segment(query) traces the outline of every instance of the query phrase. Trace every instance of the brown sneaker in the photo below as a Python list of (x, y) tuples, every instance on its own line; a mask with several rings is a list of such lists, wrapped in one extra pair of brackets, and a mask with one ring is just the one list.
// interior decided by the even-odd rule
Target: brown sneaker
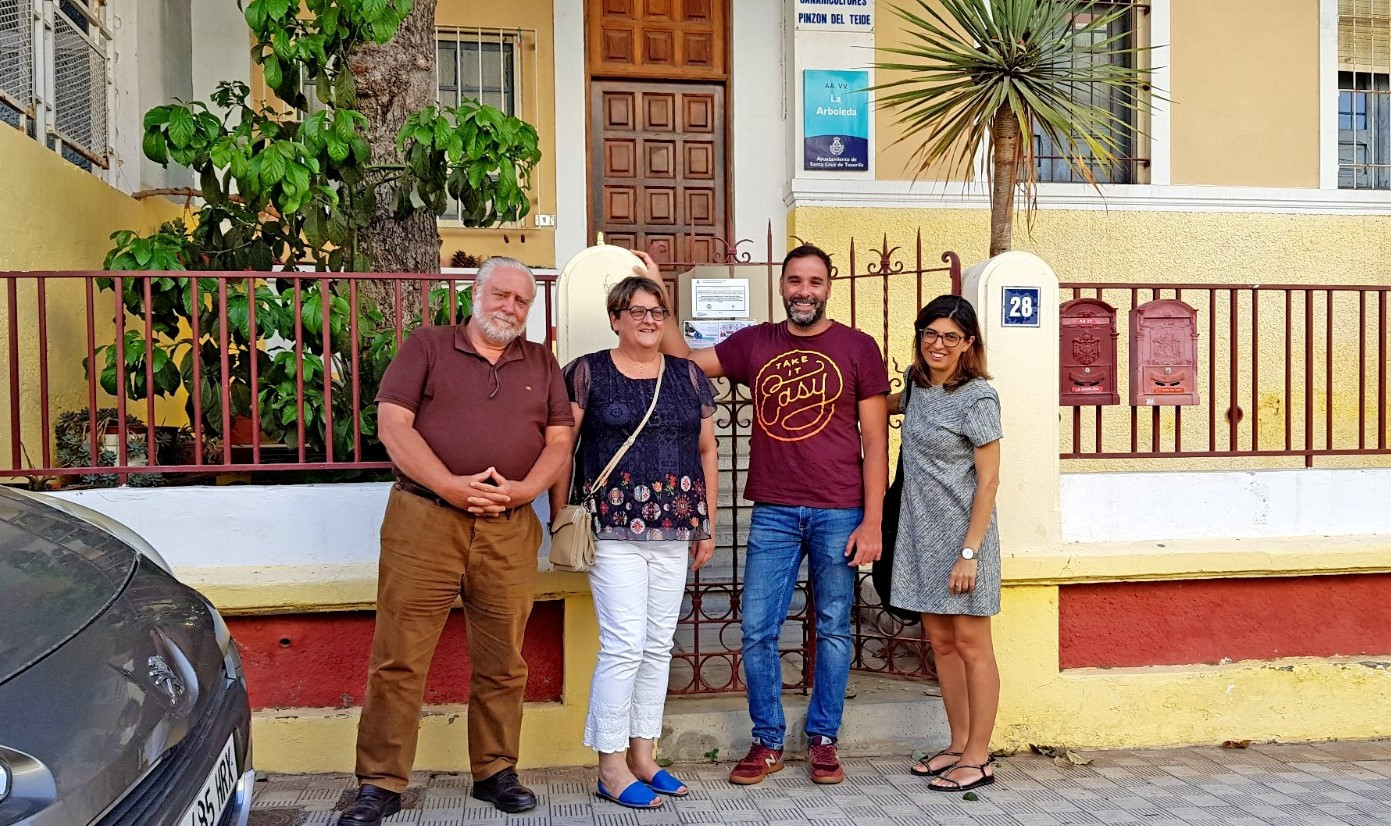
[(761, 782), (767, 775), (781, 771), (784, 767), (782, 760), (782, 750), (769, 748), (755, 741), (745, 757), (734, 767), (729, 776), (729, 782), (738, 785), (752, 785)]
[(809, 761), (812, 781), (819, 784), (837, 784), (843, 781), (845, 775), (838, 757), (835, 741), (830, 738), (822, 736), (812, 736), (809, 740)]

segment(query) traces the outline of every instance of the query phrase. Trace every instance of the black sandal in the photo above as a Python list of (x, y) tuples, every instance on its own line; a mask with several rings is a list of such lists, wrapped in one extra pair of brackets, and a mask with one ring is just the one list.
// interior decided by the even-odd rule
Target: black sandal
[[(922, 758), (910, 768), (910, 773), (919, 777), (936, 777), (956, 766), (955, 762), (939, 769), (931, 769), (930, 764), (932, 760), (942, 756), (960, 757), (963, 753), (950, 751), (945, 749), (933, 755)], [(919, 767), (924, 768), (920, 772)]]
[[(988, 760), (987, 764), (974, 765), (957, 763), (938, 776), (940, 780), (953, 785), (945, 786), (930, 783), (928, 788), (934, 791), (956, 793), (964, 792), (995, 783), (995, 778), (993, 774), (986, 774), (984, 770), (992, 762)], [(972, 782), (963, 784), (944, 776), (949, 772), (961, 768), (975, 769), (981, 773), (981, 778)]]

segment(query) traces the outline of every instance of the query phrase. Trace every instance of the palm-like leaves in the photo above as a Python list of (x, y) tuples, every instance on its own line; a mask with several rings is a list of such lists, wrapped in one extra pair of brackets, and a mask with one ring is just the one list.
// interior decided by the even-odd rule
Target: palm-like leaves
[[(1095, 169), (1108, 173), (1124, 150), (1120, 140), (1134, 129), (1130, 115), (1140, 104), (1142, 90), (1148, 90), (1149, 69), (1135, 68), (1137, 61), (1119, 59), (1143, 50), (1131, 44), (1130, 33), (1106, 34), (1129, 8), (1086, 0), (917, 0), (917, 10), (894, 7), (892, 12), (904, 21), (909, 45), (878, 50), (895, 58), (876, 63), (875, 68), (898, 76), (877, 86), (879, 105), (895, 109), (904, 132), (900, 139), (920, 141), (913, 157), (918, 176), (937, 163), (962, 172), (969, 169), (978, 146), (987, 147), (987, 175), (992, 176), (992, 254), (1008, 249), (1012, 199), (1020, 186), (1031, 214), (1037, 173), (1031, 136), (1035, 128), (1053, 144), (1069, 168), (1096, 187)], [(1117, 101), (1119, 111), (1091, 102), (1099, 98)]]

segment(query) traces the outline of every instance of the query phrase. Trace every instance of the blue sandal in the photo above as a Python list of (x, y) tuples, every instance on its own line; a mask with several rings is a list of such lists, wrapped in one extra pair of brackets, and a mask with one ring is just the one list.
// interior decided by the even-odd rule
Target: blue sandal
[(663, 802), (647, 785), (640, 781), (636, 780), (630, 784), (616, 797), (609, 793), (601, 781), (597, 781), (596, 796), (603, 799), (631, 809), (650, 809), (659, 808)]
[(646, 784), (656, 793), (677, 798), (688, 796), (690, 792), (686, 784), (664, 769), (659, 769)]

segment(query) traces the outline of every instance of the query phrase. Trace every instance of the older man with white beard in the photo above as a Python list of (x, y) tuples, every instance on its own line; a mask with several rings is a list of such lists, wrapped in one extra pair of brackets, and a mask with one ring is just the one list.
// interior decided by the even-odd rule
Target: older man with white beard
[(533, 275), (521, 262), (506, 258), (490, 258), (478, 270), (471, 318), (457, 326), (424, 326), (412, 332), (387, 370), (378, 393), (380, 438), (390, 454), (397, 479), (382, 524), (376, 624), (367, 691), (358, 731), (356, 773), (361, 784), (357, 798), (338, 821), (343, 826), (376, 826), (399, 809), (414, 760), (425, 679), (439, 637), (455, 598), (463, 596), (472, 671), (468, 717), (468, 737), (474, 796), (508, 813), (534, 809), (538, 800), (516, 775), (527, 668), (520, 651), (532, 604), (542, 526), (529, 503), (555, 483), (570, 457), (574, 420), (561, 371), (549, 349), (521, 337), (537, 290)]

